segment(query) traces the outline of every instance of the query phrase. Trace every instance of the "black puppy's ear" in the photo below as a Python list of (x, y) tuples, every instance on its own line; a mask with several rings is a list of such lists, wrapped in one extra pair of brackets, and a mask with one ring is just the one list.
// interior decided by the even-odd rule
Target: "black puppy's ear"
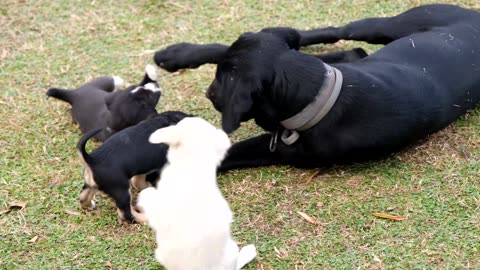
[(234, 131), (239, 128), (241, 122), (243, 117), (251, 110), (253, 103), (252, 91), (248, 88), (243, 86), (249, 86), (242, 83), (237, 85), (233, 90), (233, 94), (230, 99), (225, 105), (222, 111), (222, 127), (224, 131), (228, 134)]
[(297, 30), (293, 29), (294, 28), (282, 27), (274, 27), (270, 28), (265, 28), (261, 30), (261, 32), (268, 33), (270, 33), (278, 37), (287, 43), (290, 48), (293, 49), (298, 50), (300, 47), (300, 41), (301, 37)]

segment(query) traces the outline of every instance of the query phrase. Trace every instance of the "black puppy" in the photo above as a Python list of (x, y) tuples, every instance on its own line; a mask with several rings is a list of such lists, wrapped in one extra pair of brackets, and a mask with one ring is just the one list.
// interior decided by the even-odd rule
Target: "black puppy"
[(144, 222), (144, 216), (131, 208), (130, 180), (135, 188), (140, 190), (150, 185), (145, 182), (145, 175), (161, 169), (166, 162), (167, 144), (150, 144), (148, 140), (150, 135), (156, 130), (167, 126), (174, 125), (184, 118), (190, 116), (181, 112), (170, 111), (159, 114), (136, 125), (125, 129), (112, 136), (90, 154), (86, 153), (85, 146), (87, 141), (102, 130), (98, 129), (87, 132), (79, 141), (77, 145), (77, 151), (84, 165), (84, 184), (80, 196), (80, 200), (82, 207), (86, 208), (90, 207), (95, 208), (93, 197), (98, 190), (104, 192), (114, 200), (117, 207), (117, 211), (121, 220)]
[[(253, 118), (259, 126), (272, 133), (252, 138), (233, 145), (220, 168), (224, 170), (242, 167), (262, 166), (276, 164), (290, 164), (302, 167), (317, 167), (331, 164), (380, 158), (399, 150), (411, 143), (445, 127), (474, 107), (480, 99), (480, 13), (452, 5), (437, 5), (419, 6), (397, 16), (385, 18), (371, 18), (353, 22), (343, 27), (331, 27), (300, 32), (290, 28), (275, 28), (265, 29), (258, 33), (245, 33), (229, 47), (216, 44), (210, 45), (175, 45), (155, 54), (156, 63), (168, 70), (209, 62), (218, 63), (215, 79), (206, 93), (218, 111), (222, 111), (222, 124), (225, 131), (231, 132), (238, 128), (241, 122)], [(386, 44), (383, 48), (371, 55), (358, 61), (328, 65), (318, 57), (298, 52), (299, 47), (316, 43), (333, 43), (341, 39), (363, 41), (375, 44)]]
[(144, 78), (138, 85), (133, 85), (127, 88), (123, 91), (113, 91), (123, 86), (123, 80), (118, 77), (99, 77), (83, 85), (75, 90), (68, 90), (52, 88), (47, 91), (47, 97), (53, 97), (68, 102), (72, 106), (71, 111), (74, 121), (78, 123), (81, 131), (84, 133), (93, 129), (100, 128), (105, 129), (94, 137), (102, 142), (115, 133), (125, 128), (136, 124), (150, 116), (158, 114), (155, 108), (161, 95), (160, 89), (157, 80), (157, 73), (153, 65), (147, 65)]

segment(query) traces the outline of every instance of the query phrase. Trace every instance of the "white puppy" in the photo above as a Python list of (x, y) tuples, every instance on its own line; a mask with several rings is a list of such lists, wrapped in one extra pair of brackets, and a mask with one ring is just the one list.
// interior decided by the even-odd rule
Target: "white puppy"
[(182, 120), (177, 125), (159, 129), (152, 134), (149, 139), (151, 143), (164, 143), (170, 146), (167, 155), (168, 162), (162, 170), (161, 177), (156, 188), (151, 187), (144, 190), (139, 195), (138, 206), (144, 213), (151, 228), (156, 232), (157, 248), (155, 252), (156, 259), (169, 270), (238, 270), (256, 257), (256, 248), (252, 245), (244, 246), (240, 251), (237, 245), (232, 239), (230, 230), (232, 219), (232, 213), (227, 202), (223, 197), (217, 185), (216, 176), (217, 167), (221, 162), (230, 146), (230, 142), (226, 134), (221, 130), (216, 128), (201, 118), (190, 117)]

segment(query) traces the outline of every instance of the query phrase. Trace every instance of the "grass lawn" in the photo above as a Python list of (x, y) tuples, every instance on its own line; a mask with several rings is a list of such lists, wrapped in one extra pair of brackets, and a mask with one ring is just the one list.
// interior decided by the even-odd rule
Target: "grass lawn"
[[(153, 51), (177, 42), (232, 43), (242, 32), (259, 30), (264, 27), (282, 25), (305, 29), (343, 24), (364, 17), (393, 15), (429, 1), (342, 0), (256, 1), (188, 1), (2, 0), (0, 12), (0, 212), (16, 201), (25, 202), (25, 207), (0, 216), (0, 269), (161, 269), (154, 259), (155, 240), (152, 231), (145, 225), (119, 225), (112, 200), (97, 195), (97, 210), (91, 212), (80, 210), (78, 197), (83, 181), (81, 164), (74, 149), (81, 133), (72, 122), (66, 103), (45, 99), (45, 90), (52, 86), (73, 88), (99, 75), (119, 75), (129, 83), (140, 82), (145, 64), (152, 62)], [(240, 245), (255, 243), (259, 256), (246, 269), (480, 269), (480, 110), (476, 109), (447, 129), (404, 151), (383, 161), (326, 169), (307, 184), (307, 179), (316, 171), (282, 167), (273, 167), (236, 171), (220, 176), (219, 183), (235, 214), (233, 233)], [(197, 69), (171, 74), (162, 71), (163, 94), (158, 110), (181, 110), (199, 115), (219, 125), (220, 117), (203, 94), (214, 76), (215, 66), (208, 65)], [(378, 47), (354, 42), (340, 42), (334, 45), (317, 45), (304, 50), (310, 52), (324, 52), (361, 46), (373, 53)], [(245, 123), (231, 138), (236, 141), (260, 132), (252, 123)], [(403, 221), (384, 220), (373, 216), (371, 212), (383, 212), (406, 217)], [(480, 10), (480, 3), (475, 0), (442, 1)], [(311, 225), (298, 215), (300, 210), (319, 222)]]

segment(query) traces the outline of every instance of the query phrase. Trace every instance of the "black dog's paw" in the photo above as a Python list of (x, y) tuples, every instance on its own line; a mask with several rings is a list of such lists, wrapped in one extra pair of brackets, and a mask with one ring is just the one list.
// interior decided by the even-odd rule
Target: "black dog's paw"
[(362, 48), (355, 48), (351, 51), (355, 52), (355, 53), (359, 59), (360, 59), (364, 58), (368, 56), (368, 53)]
[(354, 62), (362, 59), (368, 56), (367, 52), (364, 49), (360, 48), (355, 48), (350, 51), (349, 51), (345, 53), (343, 61), (346, 62)]
[(154, 56), (154, 62), (160, 67), (170, 72), (174, 72), (180, 69), (191, 68), (196, 68), (201, 65), (196, 59), (196, 53), (202, 45), (187, 43), (179, 43), (169, 46), (162, 50), (156, 52)]

